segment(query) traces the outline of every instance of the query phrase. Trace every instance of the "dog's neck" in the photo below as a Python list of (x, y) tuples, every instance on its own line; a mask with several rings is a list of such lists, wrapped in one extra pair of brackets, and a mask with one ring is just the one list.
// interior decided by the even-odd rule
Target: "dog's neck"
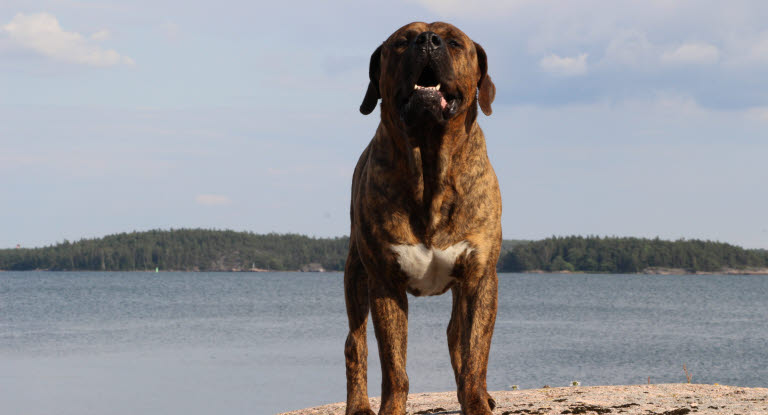
[[(444, 216), (447, 188), (455, 184), (452, 178), (461, 173), (462, 162), (469, 154), (473, 145), (470, 141), (473, 129), (478, 127), (473, 116), (470, 122), (465, 118), (472, 114), (463, 113), (445, 125), (429, 124), (406, 130), (382, 120), (380, 127), (384, 130), (381, 136), (386, 140), (380, 144), (388, 147), (391, 165), (397, 171), (406, 171), (407, 175), (401, 178), (402, 182), (397, 184), (407, 193), (403, 195), (410, 199), (420, 207), (423, 214), (419, 221), (423, 222), (425, 235), (428, 240)], [(456, 201), (450, 198), (452, 203)]]

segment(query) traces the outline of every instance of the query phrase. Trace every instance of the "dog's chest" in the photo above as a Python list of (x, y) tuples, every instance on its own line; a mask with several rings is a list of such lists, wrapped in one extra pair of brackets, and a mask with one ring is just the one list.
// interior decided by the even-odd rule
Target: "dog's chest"
[(469, 254), (473, 251), (468, 242), (463, 241), (443, 249), (428, 247), (422, 244), (408, 245), (392, 245), (390, 249), (397, 254), (397, 261), (401, 269), (408, 276), (408, 290), (416, 295), (434, 295), (443, 293), (455, 279), (452, 275), (453, 268), (458, 258), (464, 254)]

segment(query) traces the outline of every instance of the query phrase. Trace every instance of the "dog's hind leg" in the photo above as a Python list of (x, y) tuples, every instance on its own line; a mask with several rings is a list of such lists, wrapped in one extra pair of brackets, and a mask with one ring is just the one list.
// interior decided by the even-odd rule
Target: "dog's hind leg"
[(459, 300), (460, 294), (458, 285), (454, 285), (451, 289), (452, 293), (453, 301), (452, 311), (449, 324), (447, 330), (447, 336), (449, 352), (452, 366), (454, 373), (456, 384), (459, 385), (459, 378), (462, 368), (462, 358), (460, 337), (461, 331), (461, 318), (458, 314), (459, 308), (457, 305)]
[(346, 415), (374, 415), (370, 408), (367, 392), (367, 334), (366, 329), (369, 310), (368, 277), (360, 260), (358, 252), (353, 240), (351, 240), (349, 252), (345, 268), (344, 279), (345, 298), (349, 325), (349, 333), (346, 340), (345, 351), (347, 387), (347, 400)]
[(498, 278), (494, 267), (489, 266), (481, 277), (468, 281), (460, 287), (460, 294), (454, 303), (456, 317), (461, 319), (460, 326), (459, 341), (461, 345), (461, 365), (457, 383), (458, 389), (458, 396), (464, 413), (469, 415), (482, 414), (490, 414), (496, 402), (488, 395), (486, 379), (488, 359), (497, 310), (497, 304)]
[[(462, 345), (461, 340), (462, 326), (462, 318), (459, 314), (460, 307), (458, 305), (461, 297), (460, 286), (456, 285), (452, 289), (453, 304), (451, 316), (447, 331), (448, 347), (455, 378), (456, 386), (460, 385), (460, 375), (462, 371)], [(491, 410), (495, 409), (496, 404), (495, 400), (487, 393), (487, 386), (485, 381), (486, 377), (486, 372), (484, 371), (481, 376), (483, 381), (482, 386), (485, 391), (487, 401)]]

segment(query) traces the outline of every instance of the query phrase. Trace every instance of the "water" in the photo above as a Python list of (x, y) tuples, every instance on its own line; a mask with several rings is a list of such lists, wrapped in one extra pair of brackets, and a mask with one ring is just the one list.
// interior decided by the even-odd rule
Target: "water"
[[(94, 273), (0, 272), (0, 409), (7, 414), (268, 414), (345, 400), (343, 344), (347, 333), (341, 274), (261, 273)], [(577, 379), (583, 385), (647, 383), (685, 382), (682, 364), (686, 364), (695, 382), (768, 387), (768, 277), (760, 276), (535, 275), (505, 274), (500, 276), (500, 305), (488, 374), (489, 390), (507, 389), (512, 383), (521, 387), (564, 386)], [(455, 388), (444, 335), (450, 312), (450, 297), (411, 298), (408, 368), (412, 392), (443, 391)], [(380, 376), (374, 336), (369, 322), (369, 393), (379, 395)]]

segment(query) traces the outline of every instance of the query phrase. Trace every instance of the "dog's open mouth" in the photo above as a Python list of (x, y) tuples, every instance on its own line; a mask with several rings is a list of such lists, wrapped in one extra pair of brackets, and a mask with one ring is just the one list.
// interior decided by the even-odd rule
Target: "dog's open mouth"
[(441, 84), (440, 84), (434, 71), (428, 64), (423, 70), (416, 83), (414, 86), (415, 93), (431, 95), (434, 100), (439, 98), (441, 111), (447, 107), (448, 103), (444, 95), (440, 90)]
[(445, 86), (441, 84), (440, 80), (438, 75), (431, 65), (426, 64), (415, 83), (407, 106), (409, 110), (416, 109), (413, 107), (420, 107), (424, 110), (429, 110), (439, 118), (446, 120), (452, 117), (455, 113), (458, 106), (458, 97), (447, 92)]

